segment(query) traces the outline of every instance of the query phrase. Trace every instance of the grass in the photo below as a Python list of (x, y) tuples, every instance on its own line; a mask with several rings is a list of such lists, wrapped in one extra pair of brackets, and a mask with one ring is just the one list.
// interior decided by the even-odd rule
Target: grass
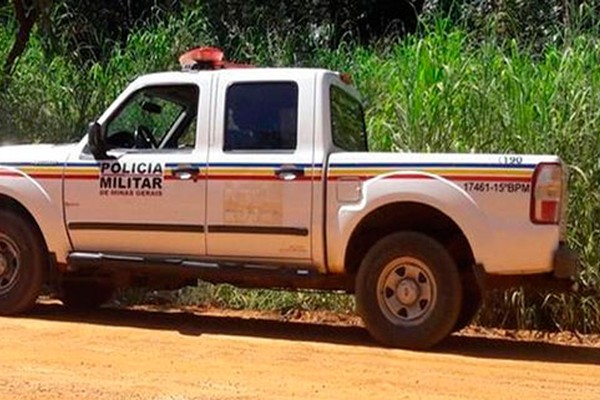
[(165, 303), (175, 306), (209, 306), (240, 310), (277, 310), (283, 313), (293, 310), (313, 311), (318, 310), (325, 310), (344, 313), (354, 312), (354, 296), (339, 292), (325, 292), (305, 290), (301, 291), (290, 291), (263, 289), (245, 289), (226, 284), (215, 285), (202, 281), (198, 281), (196, 286), (185, 287), (176, 291), (153, 291), (142, 288), (135, 288), (125, 289), (117, 295), (117, 302), (124, 305), (133, 305), (143, 303)]
[[(595, 30), (571, 32), (567, 40), (556, 40), (535, 48), (516, 40), (498, 38), (492, 33), (476, 35), (438, 19), (420, 34), (402, 41), (386, 41), (367, 48), (345, 43), (333, 50), (322, 49), (308, 37), (301, 53), (296, 52), (297, 38), (249, 29), (230, 41), (236, 46), (229, 51), (243, 61), (250, 59), (260, 65), (298, 65), (323, 67), (350, 72), (367, 103), (366, 115), (371, 147), (376, 150), (434, 152), (557, 153), (570, 167), (569, 243), (582, 255), (582, 272), (578, 279), (583, 289), (581, 294), (538, 296), (518, 290), (490, 295), (479, 315), (481, 324), (525, 328), (566, 329), (587, 333), (600, 331), (600, 104), (600, 42)], [(144, 28), (131, 35), (126, 45), (113, 49), (111, 57), (103, 62), (78, 66), (65, 57), (46, 58), (39, 37), (34, 34), (29, 49), (19, 62), (9, 90), (0, 94), (0, 140), (21, 142), (66, 141), (79, 139), (87, 122), (94, 119), (131, 79), (142, 73), (175, 68), (176, 55), (186, 48), (199, 43), (213, 44), (214, 37), (208, 24), (199, 15), (187, 15)], [(229, 286), (202, 286), (180, 292), (179, 302), (210, 302), (237, 308), (285, 308), (289, 307), (351, 309), (354, 303), (347, 296), (236, 289)], [(0, 27), (0, 58), (8, 51), (12, 33), (8, 27)]]
[(347, 312), (354, 309), (354, 301), (353, 296), (339, 293), (304, 291), (295, 292), (261, 289), (242, 289), (229, 285), (213, 285), (199, 281), (198, 287), (184, 288), (179, 292), (175, 303), (179, 305), (210, 304), (215, 306), (236, 309), (269, 310), (279, 310), (283, 312), (294, 309), (298, 309), (310, 311), (317, 310), (329, 310), (339, 312)]

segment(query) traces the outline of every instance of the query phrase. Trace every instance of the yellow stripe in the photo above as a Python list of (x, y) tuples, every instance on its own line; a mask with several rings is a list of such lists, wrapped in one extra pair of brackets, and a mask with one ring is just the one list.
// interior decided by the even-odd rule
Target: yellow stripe
[(20, 167), (22, 168), (18, 168), (23, 172), (28, 173), (41, 173), (45, 172), (50, 173), (55, 173), (62, 172), (62, 167)]
[(394, 172), (407, 172), (411, 171), (418, 172), (425, 172), (440, 175), (444, 175), (448, 174), (455, 175), (470, 175), (493, 176), (527, 177), (531, 176), (533, 172), (528, 170), (524, 171), (519, 170), (497, 169), (454, 169), (432, 168), (415, 169), (413, 168), (390, 168), (386, 169), (332, 169), (329, 175), (338, 176), (361, 175), (374, 176)]
[(252, 169), (244, 168), (236, 169), (228, 168), (224, 169), (216, 168), (210, 168), (209, 170), (210, 174), (221, 175), (271, 175), (275, 173), (275, 169), (271, 168), (267, 169)]
[(69, 167), (68, 169), (67, 167), (67, 174), (96, 174), (99, 172), (99, 168), (88, 168), (84, 167), (74, 168)]
[(523, 177), (532, 175), (532, 171), (528, 171), (500, 169), (495, 170), (483, 169), (422, 169), (424, 171), (436, 174), (468, 175), (497, 175), (514, 176), (518, 176)]

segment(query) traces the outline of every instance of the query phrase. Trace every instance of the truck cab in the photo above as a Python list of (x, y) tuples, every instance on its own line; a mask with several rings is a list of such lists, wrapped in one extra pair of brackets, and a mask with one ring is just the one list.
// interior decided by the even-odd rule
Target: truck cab
[[(85, 139), (70, 156), (65, 174), (65, 217), (73, 250), (164, 254), (261, 261), (325, 271), (323, 222), (324, 182), (324, 167), (331, 150), (338, 146), (331, 141), (329, 110), (331, 91), (339, 120), (333, 126), (345, 124), (357, 130), (359, 143), (341, 143), (366, 151), (362, 110), (353, 89), (340, 80), (338, 74), (321, 70), (278, 69), (242, 69), (199, 73), (179, 72), (155, 74), (139, 78), (124, 92), (97, 122), (102, 132), (105, 150), (95, 155)], [(79, 176), (70, 179), (71, 170)]]

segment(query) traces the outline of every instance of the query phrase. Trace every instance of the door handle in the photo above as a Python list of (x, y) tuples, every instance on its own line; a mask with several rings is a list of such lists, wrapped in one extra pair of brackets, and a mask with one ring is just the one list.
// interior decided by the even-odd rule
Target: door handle
[(179, 166), (172, 169), (172, 176), (181, 180), (188, 180), (192, 179), (196, 182), (200, 173), (200, 169), (198, 167), (184, 166)]
[(287, 181), (291, 181), (304, 176), (304, 169), (300, 167), (297, 167), (293, 165), (284, 165), (275, 170), (275, 175), (281, 180)]

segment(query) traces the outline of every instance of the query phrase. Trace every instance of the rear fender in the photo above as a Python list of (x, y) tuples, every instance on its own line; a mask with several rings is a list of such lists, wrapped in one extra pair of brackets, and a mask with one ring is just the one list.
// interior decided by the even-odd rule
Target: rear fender
[(344, 267), (344, 259), (351, 236), (362, 220), (372, 212), (383, 206), (394, 203), (410, 202), (423, 204), (438, 210), (452, 219), (461, 230), (470, 244), (475, 260), (479, 262), (486, 252), (486, 242), (483, 233), (488, 231), (488, 222), (486, 217), (472, 197), (459, 186), (452, 182), (437, 175), (421, 172), (395, 172), (387, 174), (383, 174), (363, 183), (361, 200), (356, 203), (339, 205), (336, 218), (331, 218), (329, 236), (331, 240), (329, 250), (331, 272), (342, 272)]

